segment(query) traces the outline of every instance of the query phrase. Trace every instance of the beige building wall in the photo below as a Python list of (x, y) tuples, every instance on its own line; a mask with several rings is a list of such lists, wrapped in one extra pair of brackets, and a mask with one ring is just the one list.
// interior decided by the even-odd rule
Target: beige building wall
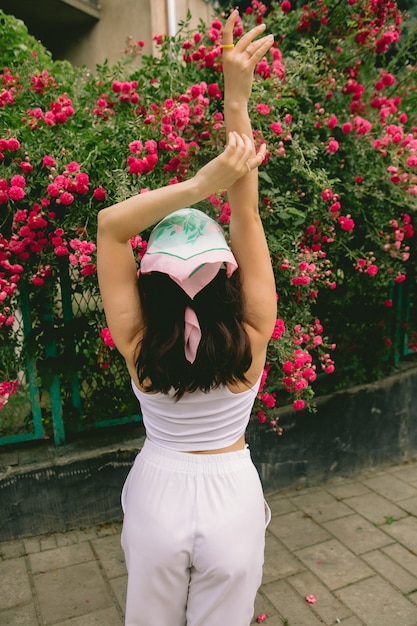
[(165, 34), (172, 34), (176, 32), (178, 22), (186, 19), (188, 9), (192, 15), (192, 25), (196, 26), (201, 18), (208, 24), (213, 14), (213, 3), (199, 0), (100, 0), (100, 19), (90, 28), (84, 32), (74, 32), (67, 38), (60, 55), (76, 65), (86, 65), (92, 69), (98, 64), (102, 64), (106, 58), (111, 64), (119, 58), (129, 35), (136, 41), (141, 40), (145, 41), (144, 54), (151, 54), (154, 50), (152, 39), (154, 35)]

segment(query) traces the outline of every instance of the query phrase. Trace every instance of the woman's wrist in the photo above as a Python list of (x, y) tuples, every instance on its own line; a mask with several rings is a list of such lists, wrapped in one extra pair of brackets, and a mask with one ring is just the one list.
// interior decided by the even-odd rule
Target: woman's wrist
[(213, 190), (213, 181), (207, 177), (199, 170), (194, 176), (187, 181), (190, 187), (190, 194), (193, 198), (192, 202), (196, 203), (201, 201), (205, 199), (217, 190)]
[(245, 134), (252, 139), (252, 129), (251, 122), (249, 116), (246, 112), (242, 112), (242, 110), (236, 111), (232, 109), (225, 110), (224, 113), (226, 132), (230, 132), (232, 130)]
[(224, 105), (224, 110), (228, 109), (234, 112), (241, 112), (248, 113), (248, 100), (245, 96), (229, 95), (225, 90)]

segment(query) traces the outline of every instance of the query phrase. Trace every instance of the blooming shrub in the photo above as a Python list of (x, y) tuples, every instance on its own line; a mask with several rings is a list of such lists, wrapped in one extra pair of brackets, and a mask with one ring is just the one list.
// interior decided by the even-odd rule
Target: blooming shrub
[[(409, 349), (415, 349), (415, 333), (398, 307), (398, 294), (408, 293), (412, 317), (416, 311), (414, 222), (417, 203), (417, 68), (413, 51), (414, 31), (393, 0), (314, 0), (296, 10), (288, 0), (274, 4), (270, 12), (262, 2), (253, 0), (236, 29), (235, 36), (263, 20), (276, 38), (272, 52), (258, 64), (250, 109), (257, 147), (266, 141), (268, 153), (260, 172), (260, 207), (276, 275), (279, 311), (256, 408), (257, 418), (279, 433), (277, 407), (291, 400), (296, 411), (309, 406), (318, 381), (331, 374), (332, 386), (374, 379), (392, 367), (396, 328), (409, 335)], [(44, 384), (52, 368), (61, 375), (64, 387), (83, 366), (91, 372), (84, 386), (101, 391), (106, 385), (105, 372), (118, 360), (101, 311), (95, 269), (95, 234), (98, 209), (154, 186), (181, 181), (221, 150), (225, 140), (222, 110), (221, 19), (192, 31), (184, 23), (175, 39), (156, 37), (157, 55), (142, 56), (143, 43), (129, 40), (124, 57), (112, 67), (105, 63), (93, 73), (64, 62), (53, 62), (47, 52), (29, 36), (20, 22), (2, 14), (7, 45), (0, 53), (0, 113), (2, 121), (0, 143), (0, 339), (2, 346), (3, 404), (16, 389), (21, 339), (17, 326), (20, 293), (30, 294), (34, 329), (27, 340)], [(200, 205), (227, 227), (231, 213), (223, 190)], [(39, 339), (46, 336), (45, 302), (51, 303), (58, 350), (56, 356), (47, 355)], [(82, 306), (66, 319), (61, 320), (59, 298), (65, 280)], [(139, 263), (146, 246), (146, 235), (131, 242)], [(76, 353), (66, 345), (75, 335)]]

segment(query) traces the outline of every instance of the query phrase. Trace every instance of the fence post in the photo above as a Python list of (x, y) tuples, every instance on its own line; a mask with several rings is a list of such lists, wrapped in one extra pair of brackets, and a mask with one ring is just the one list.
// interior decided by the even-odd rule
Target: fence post
[[(62, 306), (64, 325), (73, 320), (72, 297), (72, 287), (68, 269), (68, 261), (61, 256), (59, 270), (60, 278)], [(71, 399), (72, 405), (81, 417), (82, 405), (78, 372), (76, 371), (71, 381)], [(74, 343), (72, 347), (76, 355), (76, 348)]]
[[(42, 420), (42, 413), (40, 405), (39, 391), (36, 380), (36, 367), (35, 360), (29, 355), (24, 345), (26, 356), (26, 366), (29, 389), (31, 406), (34, 426), (34, 438), (42, 439), (45, 435)], [(27, 288), (22, 285), (19, 289), (24, 338), (26, 339), (32, 328), (32, 321), (30, 311), (30, 303), (29, 294)]]
[[(52, 420), (55, 446), (64, 444), (66, 440), (63, 419), (62, 402), (59, 378), (57, 374), (52, 373), (52, 381), (49, 388), (51, 403)], [(50, 328), (51, 332), (46, 334), (45, 349), (46, 358), (56, 358), (57, 354), (56, 342), (54, 336), (54, 325), (52, 308), (50, 302), (44, 302), (43, 309), (43, 318)]]

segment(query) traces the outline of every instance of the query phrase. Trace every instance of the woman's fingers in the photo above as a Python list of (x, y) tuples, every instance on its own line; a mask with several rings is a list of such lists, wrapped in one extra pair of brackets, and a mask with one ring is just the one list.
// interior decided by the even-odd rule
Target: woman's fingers
[(227, 160), (227, 165), (237, 172), (240, 172), (245, 164), (253, 154), (253, 148), (250, 139), (233, 131), (229, 133), (228, 139), (228, 143), (224, 152), (224, 156)]
[(261, 165), (265, 158), (266, 154), (267, 147), (265, 143), (263, 144), (262, 144), (257, 154), (253, 157), (248, 160), (248, 165), (247, 169), (252, 170), (257, 168)]
[(273, 35), (268, 35), (250, 43), (244, 47), (240, 45), (240, 40), (232, 52), (236, 55), (236, 60), (239, 59), (241, 64), (242, 69), (247, 68), (253, 71), (255, 67), (267, 53), (273, 44), (274, 40)]
[(232, 146), (232, 147), (236, 146), (237, 137), (239, 137), (237, 133), (235, 132), (229, 132), (228, 137), (227, 146)]
[[(233, 43), (233, 33), (235, 25), (239, 17), (239, 13), (238, 9), (234, 9), (230, 14), (225, 23), (222, 31), (223, 37), (223, 44), (229, 45)], [(243, 48), (250, 44), (252, 40), (259, 36), (265, 28), (265, 24), (261, 23), (254, 27), (246, 33), (242, 35), (237, 44), (241, 44)]]
[[(261, 23), (251, 29), (246, 33), (243, 34), (236, 44), (236, 48), (241, 51), (245, 49), (265, 30), (265, 24)], [(233, 44), (233, 33), (236, 22), (239, 17), (239, 11), (235, 8), (227, 19), (223, 28), (223, 44), (228, 45)]]
[(236, 45), (236, 47), (240, 51), (245, 49), (254, 42), (254, 41), (265, 29), (265, 24), (261, 23), (244, 34), (239, 40)]
[(273, 35), (269, 35), (256, 39), (265, 30), (265, 25), (261, 24), (256, 27), (241, 37), (234, 47), (233, 45), (233, 26), (229, 26), (223, 33), (223, 46), (233, 46), (224, 48), (223, 49), (225, 64), (233, 63), (242, 69), (246, 69), (253, 71), (254, 68), (266, 54), (271, 47), (274, 41)]
[(234, 27), (239, 15), (238, 9), (234, 9), (230, 14), (225, 23), (223, 30), (223, 44), (228, 45), (233, 44), (233, 33)]
[(254, 155), (254, 148), (252, 139), (249, 136), (232, 131), (228, 135), (228, 142), (223, 152), (217, 157), (210, 161), (197, 172), (196, 178), (203, 187), (209, 190), (207, 194), (213, 193), (218, 189), (227, 189), (235, 182), (249, 172), (257, 168), (262, 162), (265, 156), (266, 146), (261, 146), (258, 154)]
[(244, 51), (251, 59), (253, 61), (259, 62), (271, 47), (274, 41), (274, 35), (270, 34), (256, 41), (252, 41), (251, 44), (245, 47)]
[(229, 160), (231, 166), (236, 168), (243, 175), (247, 171), (251, 171), (260, 166), (264, 159), (266, 154), (266, 144), (262, 144), (257, 154), (253, 156), (253, 144), (251, 138), (244, 134), (240, 134), (234, 131), (229, 134), (228, 144), (225, 153)]
[(240, 134), (235, 131), (229, 132), (228, 146), (233, 150), (233, 154), (239, 159), (248, 153), (248, 158), (253, 149), (253, 145), (251, 140), (248, 136), (244, 134)]

